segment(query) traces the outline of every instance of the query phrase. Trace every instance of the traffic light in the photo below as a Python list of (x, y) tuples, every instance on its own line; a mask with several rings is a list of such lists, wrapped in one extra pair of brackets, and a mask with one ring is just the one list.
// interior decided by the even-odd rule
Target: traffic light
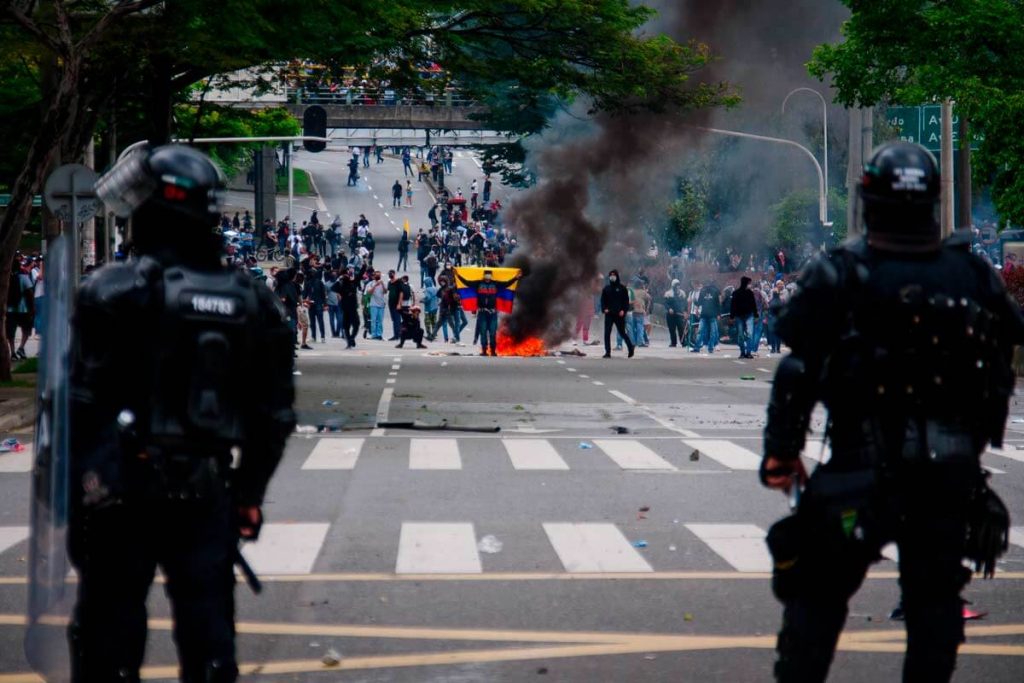
[[(327, 137), (327, 115), (326, 110), (322, 107), (317, 105), (313, 105), (306, 108), (303, 115), (303, 136)], [(326, 143), (322, 141), (308, 140), (303, 140), (304, 149), (309, 152), (320, 152), (325, 149)]]

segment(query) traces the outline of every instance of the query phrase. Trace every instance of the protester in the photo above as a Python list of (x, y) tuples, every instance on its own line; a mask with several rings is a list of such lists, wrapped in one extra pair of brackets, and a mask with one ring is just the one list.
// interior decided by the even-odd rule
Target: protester
[(739, 289), (733, 293), (730, 306), (730, 317), (736, 321), (738, 334), (739, 357), (747, 359), (753, 358), (752, 351), (753, 322), (757, 312), (757, 304), (753, 293), (750, 289), (751, 278), (742, 275)]
[(601, 309), (605, 316), (604, 333), (605, 358), (611, 358), (610, 336), (613, 325), (619, 335), (624, 339), (628, 348), (628, 357), (632, 358), (635, 353), (634, 345), (625, 328), (625, 317), (630, 305), (628, 290), (619, 280), (619, 272), (613, 269), (609, 272), (608, 283), (603, 290), (601, 298)]

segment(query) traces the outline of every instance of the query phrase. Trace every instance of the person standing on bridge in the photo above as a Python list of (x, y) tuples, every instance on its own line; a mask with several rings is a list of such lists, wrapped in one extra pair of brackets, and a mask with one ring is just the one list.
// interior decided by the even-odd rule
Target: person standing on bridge
[(399, 207), (399, 209), (401, 205), (402, 193), (402, 187), (400, 182), (397, 178), (392, 187), (393, 203), (393, 207)]

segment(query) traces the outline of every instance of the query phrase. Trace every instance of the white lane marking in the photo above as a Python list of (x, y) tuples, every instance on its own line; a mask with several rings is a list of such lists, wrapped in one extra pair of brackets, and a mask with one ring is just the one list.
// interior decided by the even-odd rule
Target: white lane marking
[(589, 375), (581, 374), (578, 376), (583, 379), (590, 379)]
[(29, 537), (30, 529), (28, 526), (0, 526), (0, 552), (3, 552), (20, 543)]
[(568, 470), (569, 466), (546, 439), (504, 439), (502, 442), (515, 470)]
[(372, 185), (371, 187), (368, 183), (367, 186), (367, 188), (368, 190), (372, 190)]
[(22, 452), (16, 452), (0, 453), (0, 473), (24, 473), (31, 472), (35, 454), (32, 443), (28, 443)]
[(375, 200), (380, 198), (377, 195), (373, 195), (373, 197)]
[[(387, 422), (390, 405), (394, 392), (394, 388), (385, 388), (382, 393), (376, 412), (376, 423)], [(381, 428), (376, 428), (371, 431), (371, 436), (384, 436), (385, 430)]]
[(385, 217), (389, 217), (389, 213), (388, 212), (384, 212)]
[(394, 378), (387, 378), (386, 380), (386, 384), (394, 384), (396, 383), (396, 379)]
[(740, 360), (734, 360), (733, 362), (740, 365), (745, 365), (745, 362)]
[(704, 455), (733, 470), (758, 470), (762, 459), (753, 452), (725, 440), (708, 439), (696, 441), (683, 441), (687, 446), (698, 450)]
[(565, 365), (566, 363), (566, 361), (562, 360), (557, 360), (556, 363), (561, 365)]
[(593, 381), (593, 384), (596, 386), (604, 386), (604, 383), (599, 381)]
[(474, 526), (470, 523), (424, 523), (404, 522), (401, 529), (396, 566), (396, 574), (457, 573), (482, 573), (482, 568), (477, 548)]
[(378, 203), (379, 208), (383, 208), (383, 204), (379, 202)]
[(675, 467), (638, 441), (634, 440), (593, 439), (593, 443), (603, 451), (624, 470), (675, 470)]
[(320, 440), (302, 466), (302, 470), (352, 470), (356, 464), (364, 444), (364, 438), (333, 438)]
[(412, 438), (410, 442), (409, 469), (416, 470), (462, 470), (462, 465), (457, 440), (448, 438), (432, 439)]
[(618, 528), (612, 523), (544, 523), (543, 527), (553, 548), (567, 572), (576, 573), (629, 572), (649, 572), (654, 571), (646, 560), (636, 551)]
[(769, 369), (761, 368), (757, 368), (757, 370), (764, 373), (769, 373), (770, 375), (771, 371)]
[(1024, 463), (1024, 451), (1019, 451), (1015, 448), (999, 448), (989, 447), (986, 452), (998, 456)]
[(621, 400), (631, 405), (636, 405), (637, 401), (631, 397), (618, 390), (609, 390), (609, 393), (615, 396)]
[(243, 544), (242, 553), (257, 574), (308, 574), (312, 572), (313, 566), (326, 537), (330, 525), (325, 523), (268, 523), (262, 527), (259, 540), (254, 543)]
[(1015, 526), (1010, 528), (1009, 541), (1010, 543), (1017, 546), (1024, 547), (1024, 526)]
[(572, 373), (576, 373), (578, 371), (574, 368), (566, 368), (568, 372)]
[(388, 375), (390, 377), (395, 377), (399, 374), (397, 372), (393, 371), (391, 372), (389, 372)]
[(394, 363), (400, 363), (402, 359), (401, 355), (396, 357), (393, 357), (392, 359)]
[(765, 532), (755, 525), (743, 524), (686, 524), (685, 526), (716, 553), (737, 570), (741, 572), (767, 572), (772, 570), (773, 564), (765, 543)]

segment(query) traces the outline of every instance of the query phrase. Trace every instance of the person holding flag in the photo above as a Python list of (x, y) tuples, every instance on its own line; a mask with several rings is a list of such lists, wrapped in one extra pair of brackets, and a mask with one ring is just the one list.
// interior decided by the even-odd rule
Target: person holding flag
[[(515, 288), (522, 275), (521, 270), (516, 268), (488, 269), (459, 267), (455, 269), (455, 277), (464, 310), (470, 311), (477, 315), (477, 325), (480, 332), (482, 356), (497, 356), (497, 317), (499, 312), (511, 313)], [(505, 271), (511, 278), (503, 280), (494, 280), (494, 270)], [(481, 271), (483, 276), (478, 279), (472, 277)]]

